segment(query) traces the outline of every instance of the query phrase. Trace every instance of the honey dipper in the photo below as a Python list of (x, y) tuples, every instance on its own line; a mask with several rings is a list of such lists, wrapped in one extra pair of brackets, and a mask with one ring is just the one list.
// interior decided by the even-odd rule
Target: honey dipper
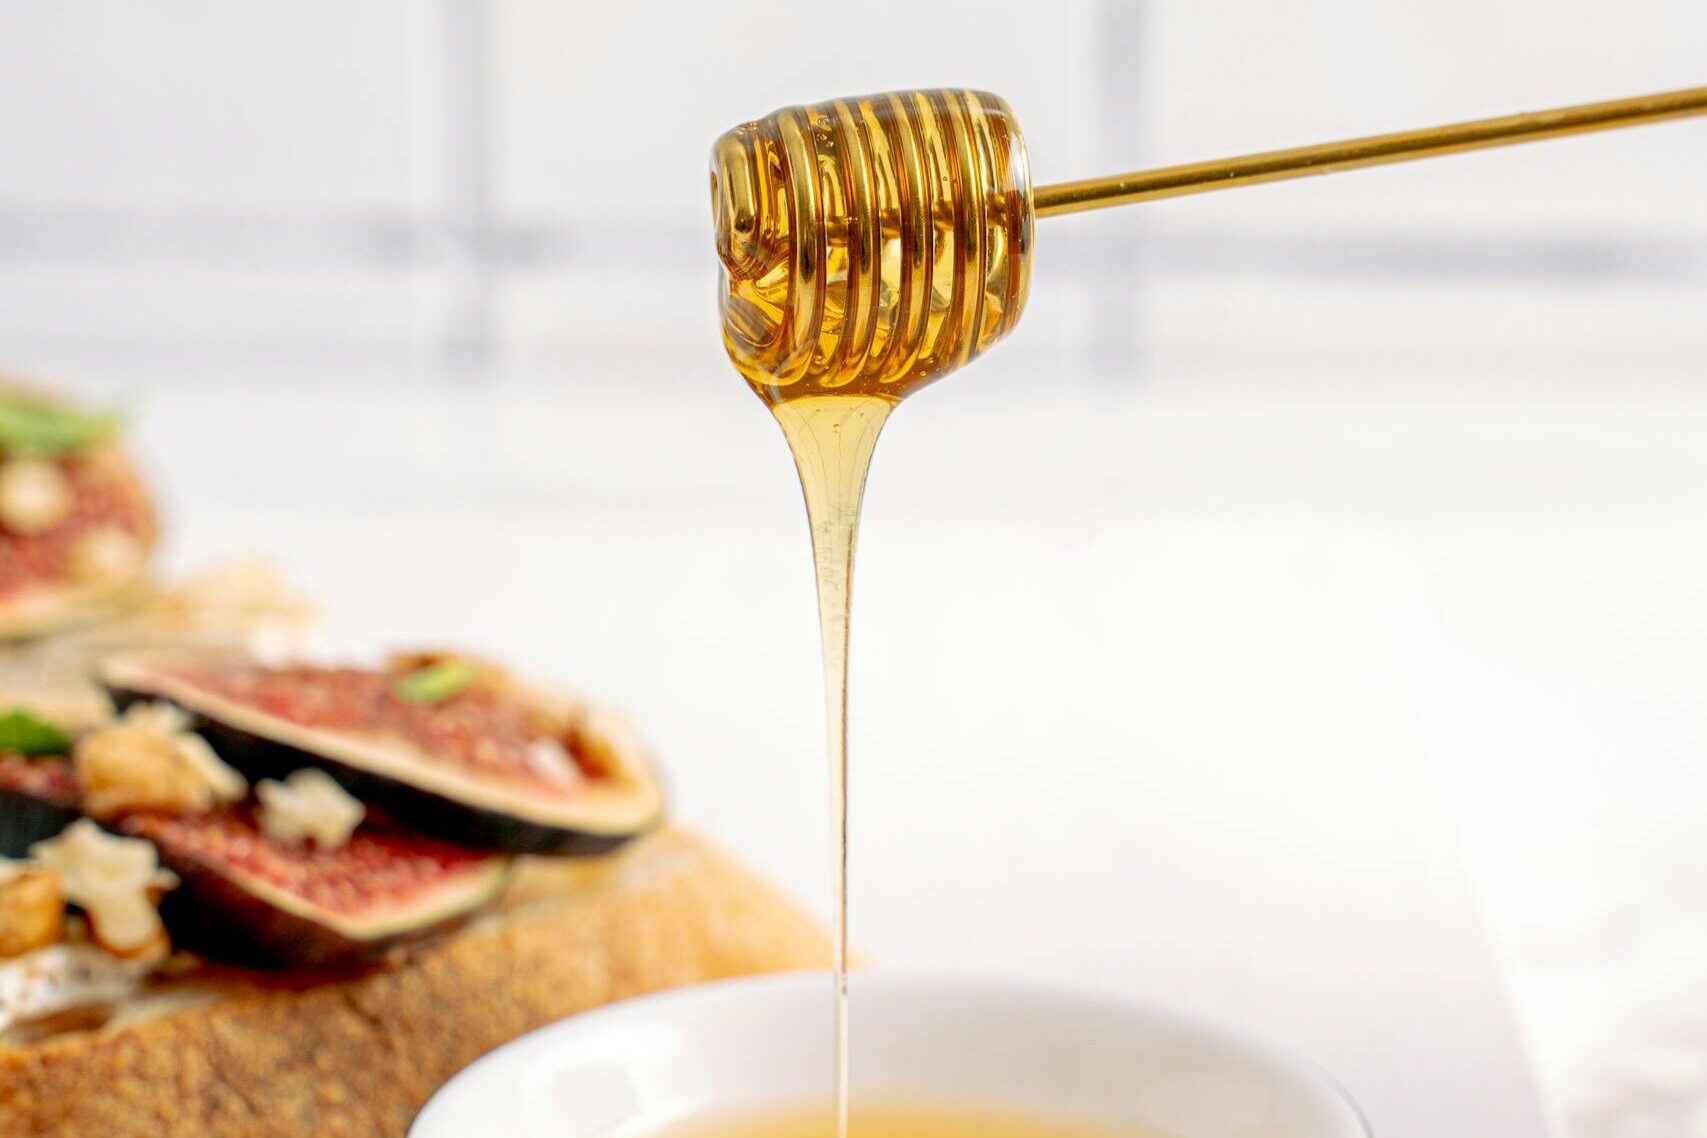
[(956, 90), (896, 92), (788, 108), (731, 130), (717, 141), (712, 155), (712, 188), (717, 246), (725, 277), (721, 300), (725, 343), (733, 362), (760, 395), (773, 404), (812, 394), (900, 396), (962, 365), (1014, 327), (1027, 295), (1034, 218), (1082, 211), (1707, 114), (1707, 87), (1527, 113), (1033, 188), (1023, 139), (1008, 104), (990, 93)]

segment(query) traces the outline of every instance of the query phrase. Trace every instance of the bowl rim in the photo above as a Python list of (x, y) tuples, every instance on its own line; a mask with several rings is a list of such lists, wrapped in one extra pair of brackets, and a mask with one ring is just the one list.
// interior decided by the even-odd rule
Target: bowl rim
[[(1197, 1036), (1272, 1069), (1331, 1105), (1348, 1125), (1348, 1134), (1375, 1138), (1366, 1113), (1337, 1078), (1297, 1049), (1178, 1007), (1069, 983), (944, 970), (879, 968), (855, 970), (850, 976), (851, 989), (881, 987), (902, 994), (947, 994), (970, 999), (1016, 999), (1117, 1011)], [(673, 1006), (739, 1001), (746, 993), (769, 995), (793, 989), (823, 994), (832, 983), (828, 970), (801, 970), (730, 978), (660, 990), (607, 1004), (548, 1023), (500, 1046), (471, 1062), (432, 1094), (411, 1123), (406, 1138), (436, 1138), (434, 1131), (420, 1129), (436, 1108), (507, 1067), (524, 1063), (529, 1055), (552, 1049), (558, 1041), (601, 1031), (608, 1021), (617, 1023)]]

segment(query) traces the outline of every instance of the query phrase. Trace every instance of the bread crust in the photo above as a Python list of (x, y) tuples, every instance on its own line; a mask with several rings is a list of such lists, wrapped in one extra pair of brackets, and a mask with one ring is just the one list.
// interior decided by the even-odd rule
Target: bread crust
[(34, 1046), (0, 1050), (0, 1134), (12, 1138), (401, 1138), (425, 1100), (456, 1071), (499, 1044), (562, 1016), (657, 989), (739, 975), (825, 966), (829, 949), (820, 930), (779, 894), (700, 839), (673, 829), (648, 837), (624, 853), (583, 862), (531, 860), (522, 865), (497, 909), (456, 934), (397, 954), (379, 971), (292, 991), (240, 983), (214, 1002), (99, 1031), (55, 1038)]

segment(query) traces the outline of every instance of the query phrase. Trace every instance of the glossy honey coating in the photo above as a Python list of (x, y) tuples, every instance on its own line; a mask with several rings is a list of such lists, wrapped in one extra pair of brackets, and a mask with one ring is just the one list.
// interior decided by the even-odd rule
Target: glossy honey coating
[(876, 395), (896, 399), (965, 363), (1014, 327), (1028, 291), (1032, 229), (1031, 183), (1024, 143), (1009, 107), (995, 95), (972, 91), (938, 90), (891, 93), (788, 108), (734, 129), (717, 140), (712, 158), (712, 190), (717, 246), (724, 278), (720, 297), (724, 340), (731, 359), (760, 396), (773, 404), (816, 394)]

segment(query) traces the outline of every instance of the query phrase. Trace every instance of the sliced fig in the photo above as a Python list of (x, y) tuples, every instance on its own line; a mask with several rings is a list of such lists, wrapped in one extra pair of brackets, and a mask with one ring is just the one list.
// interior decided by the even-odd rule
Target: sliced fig
[[(378, 816), (364, 823), (337, 849), (276, 841), (261, 835), (250, 807), (239, 805), (200, 815), (133, 814), (108, 825), (119, 833), (153, 842), (163, 866), (177, 874), (181, 884), (163, 896), (159, 909), (175, 944), (211, 959), (248, 965), (310, 967), (352, 963), (465, 920), (495, 897), (507, 879), (511, 859), (460, 847), (412, 832)], [(57, 836), (78, 819), (81, 790), (69, 759), (0, 756), (0, 830), (8, 856), (25, 857), (30, 845)]]
[(174, 944), (214, 960), (261, 966), (322, 967), (370, 959), (392, 946), (458, 924), (494, 899), (505, 884), (511, 860), (454, 846), (381, 822), (362, 826), (338, 849), (280, 843), (262, 836), (247, 808), (235, 807), (199, 816), (133, 815), (117, 824), (119, 831), (154, 842), (163, 865), (178, 875), (182, 884), (163, 898), (160, 911)]
[(114, 444), (111, 420), (70, 409), (37, 395), (0, 388), (0, 639), (28, 638), (109, 615), (135, 600), (157, 535), (154, 514), (140, 476)]
[(222, 758), (251, 778), (280, 778), (307, 765), (323, 769), (364, 802), (379, 806), (410, 826), (452, 842), (519, 853), (590, 854), (611, 850), (655, 825), (663, 813), (661, 788), (637, 741), (621, 726), (580, 706), (509, 681), (485, 666), (451, 675), (443, 663), (428, 665), (431, 677), (409, 661), (378, 669), (266, 664), (242, 658), (134, 654), (105, 660), (101, 675), (116, 704), (159, 699), (181, 707)]
[(0, 858), (25, 858), (32, 844), (55, 837), (80, 816), (78, 808), (79, 788), (69, 760), (61, 757), (30, 757), (18, 754), (0, 754)]

